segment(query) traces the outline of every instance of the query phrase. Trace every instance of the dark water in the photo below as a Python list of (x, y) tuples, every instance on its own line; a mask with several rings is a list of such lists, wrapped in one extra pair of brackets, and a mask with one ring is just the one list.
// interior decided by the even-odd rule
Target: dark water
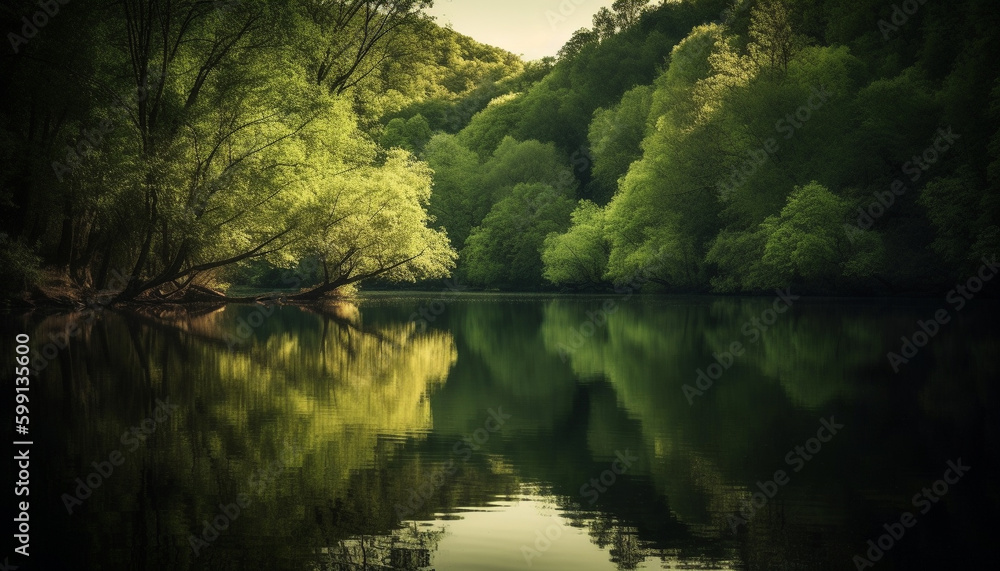
[[(10, 557), (21, 569), (320, 570), (404, 569), (469, 570), (532, 569), (978, 569), (995, 550), (997, 512), (999, 306), (983, 302), (957, 311), (944, 301), (795, 301), (790, 311), (774, 313), (774, 299), (430, 296), (371, 295), (356, 304), (319, 312), (290, 307), (235, 306), (203, 311), (4, 318), (4, 339), (28, 331), (42, 371), (31, 380), (31, 558)], [(943, 307), (952, 317), (896, 374), (885, 356)], [(65, 349), (45, 345), (72, 324), (79, 328)], [(699, 369), (719, 378), (698, 388)]]

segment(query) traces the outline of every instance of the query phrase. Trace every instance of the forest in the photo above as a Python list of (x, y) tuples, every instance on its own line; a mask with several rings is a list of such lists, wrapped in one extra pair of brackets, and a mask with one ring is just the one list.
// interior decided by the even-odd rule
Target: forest
[(556, 56), (531, 62), (440, 26), (424, 11), (433, 3), (419, 0), (127, 0), (85, 2), (7, 1), (0, 15), (7, 42), (0, 66), (0, 289), (7, 304), (101, 298), (113, 303), (253, 299), (249, 292), (281, 291), (299, 302), (346, 295), (360, 287), (440, 289), (445, 278), (481, 290), (588, 292), (634, 287), (644, 292), (750, 294), (786, 287), (814, 295), (925, 295), (942, 293), (993, 261), (1000, 247), (1000, 93), (1000, 14), (993, 0), (664, 0), (617, 0), (571, 37)]

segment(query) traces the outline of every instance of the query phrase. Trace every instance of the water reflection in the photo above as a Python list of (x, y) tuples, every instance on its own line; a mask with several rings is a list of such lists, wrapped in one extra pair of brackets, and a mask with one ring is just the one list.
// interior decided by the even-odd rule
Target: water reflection
[[(32, 388), (45, 417), (33, 437), (45, 445), (44, 513), (38, 514), (43, 568), (162, 569), (522, 569), (743, 569), (844, 568), (903, 511), (912, 510), (910, 496), (940, 477), (944, 461), (960, 457), (975, 468), (879, 562), (881, 568), (915, 568), (974, 557), (987, 549), (988, 512), (996, 506), (997, 423), (995, 305), (965, 312), (901, 373), (894, 376), (884, 356), (928, 309), (923, 305), (888, 307), (878, 303), (800, 302), (752, 340), (743, 327), (770, 306), (771, 300), (716, 298), (605, 299), (466, 296), (457, 300), (425, 331), (407, 318), (424, 300), (414, 296), (371, 296), (359, 304), (310, 309), (250, 306), (102, 314), (55, 356)], [(62, 497), (118, 449), (126, 459), (69, 516)], [(681, 390), (736, 340), (747, 349), (693, 402)], [(832, 416), (846, 427), (796, 471), (787, 454), (816, 434), (819, 419)], [(4, 322), (43, 340), (81, 321), (78, 316), (28, 316)], [(152, 415), (159, 398), (178, 408), (132, 451), (121, 435)], [(776, 470), (785, 470), (790, 480), (747, 517), (755, 495)]]

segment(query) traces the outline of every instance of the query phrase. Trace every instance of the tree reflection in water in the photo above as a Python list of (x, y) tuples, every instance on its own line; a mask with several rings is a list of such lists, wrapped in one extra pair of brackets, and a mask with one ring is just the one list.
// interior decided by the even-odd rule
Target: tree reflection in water
[[(558, 350), (602, 300), (578, 298), (455, 301), (429, 329), (420, 332), (408, 318), (420, 300), (403, 298), (392, 302), (318, 309), (279, 307), (234, 348), (227, 341), (254, 306), (110, 313), (85, 326), (42, 372), (31, 396), (41, 410), (53, 411), (43, 496), (58, 498), (120, 444), (121, 433), (150, 415), (159, 397), (180, 407), (70, 518), (56, 501), (45, 522), (67, 542), (45, 568), (88, 567), (226, 571), (260, 567), (282, 571), (358, 569), (426, 569), (459, 553), (494, 548), (516, 560), (533, 530), (519, 530), (518, 513), (493, 513), (495, 500), (524, 494), (555, 509), (585, 544), (571, 544), (588, 562), (562, 569), (635, 569), (658, 565), (721, 568), (833, 568), (848, 560), (878, 526), (909, 506), (898, 490), (921, 489), (944, 458), (981, 454), (985, 441), (1000, 441), (984, 415), (997, 409), (990, 379), (1000, 374), (993, 311), (969, 312), (936, 339), (904, 377), (886, 377), (884, 353), (925, 309), (804, 302), (782, 318), (692, 407), (679, 389), (720, 348), (744, 337), (740, 325), (768, 304), (768, 299), (632, 299), (568, 356)], [(973, 553), (987, 544), (978, 534), (954, 532), (952, 520), (972, 522), (962, 529), (988, 529), (976, 514), (989, 512), (996, 485), (969, 478), (887, 557), (901, 557), (947, 538), (927, 559), (942, 562), (952, 553)], [(788, 466), (781, 455), (815, 431), (817, 418), (833, 414), (848, 427), (734, 535), (726, 521), (756, 490), (755, 483)], [(486, 410), (500, 406), (513, 417), (402, 521), (396, 508), (455, 458), (454, 446), (482, 426)], [(250, 493), (251, 503), (205, 552), (193, 557), (188, 539), (241, 493)], [(580, 488), (626, 448), (641, 459), (591, 506), (581, 496)], [(74, 316), (29, 316), (11, 321), (38, 340), (63, 332)], [(463, 509), (506, 523), (504, 541), (493, 546), (494, 528), (440, 547), (471, 527)], [(253, 486), (253, 476), (282, 458), (282, 466), (265, 486)], [(987, 475), (991, 460), (979, 457), (976, 470)], [(546, 567), (560, 558), (546, 552)]]
[(410, 523), (388, 535), (363, 535), (359, 537), (341, 541), (334, 547), (321, 549), (320, 562), (314, 571), (421, 571), (431, 566), (431, 556), (444, 532), (443, 530), (421, 530), (415, 522)]

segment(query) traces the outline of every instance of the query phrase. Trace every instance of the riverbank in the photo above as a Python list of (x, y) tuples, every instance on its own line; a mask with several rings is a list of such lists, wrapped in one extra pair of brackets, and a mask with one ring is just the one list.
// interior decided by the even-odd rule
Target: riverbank
[(46, 271), (38, 283), (15, 295), (5, 295), (0, 302), (0, 308), (10, 310), (52, 309), (57, 310), (80, 310), (88, 308), (103, 307), (194, 305), (251, 304), (266, 302), (296, 305), (322, 304), (332, 301), (347, 301), (353, 296), (348, 292), (339, 294), (332, 293), (316, 300), (293, 300), (288, 298), (301, 294), (304, 290), (269, 290), (231, 287), (224, 291), (197, 285), (189, 285), (171, 294), (163, 295), (150, 292), (127, 301), (115, 301), (121, 290), (107, 289), (103, 290), (77, 284), (64, 275), (51, 271)]
[[(360, 288), (348, 286), (319, 297), (303, 296), (309, 289), (270, 289), (244, 285), (230, 286), (223, 290), (192, 284), (169, 294), (147, 293), (128, 301), (114, 301), (120, 291), (111, 289), (101, 290), (76, 284), (58, 272), (46, 271), (39, 283), (16, 295), (4, 297), (0, 303), (0, 308), (10, 310), (50, 309), (57, 310), (78, 310), (97, 307), (248, 304), (271, 303), (308, 306), (356, 299)], [(445, 297), (473, 294), (488, 296), (562, 296), (620, 298), (638, 295), (740, 297), (767, 297), (775, 295), (773, 290), (737, 292), (720, 292), (659, 288), (655, 291), (642, 291), (628, 287), (616, 287), (576, 289), (556, 288), (527, 291), (496, 288), (476, 288), (446, 279), (443, 287), (436, 282), (403, 285), (395, 287), (379, 284), (363, 290), (365, 294)], [(949, 300), (1000, 299), (1000, 290), (991, 287), (992, 274), (986, 278), (979, 276), (957, 281), (953, 286), (922, 290), (852, 289), (848, 291), (828, 290), (818, 291), (791, 285), (784, 288), (801, 297), (821, 300), (906, 299), (925, 299), (944, 298)]]

